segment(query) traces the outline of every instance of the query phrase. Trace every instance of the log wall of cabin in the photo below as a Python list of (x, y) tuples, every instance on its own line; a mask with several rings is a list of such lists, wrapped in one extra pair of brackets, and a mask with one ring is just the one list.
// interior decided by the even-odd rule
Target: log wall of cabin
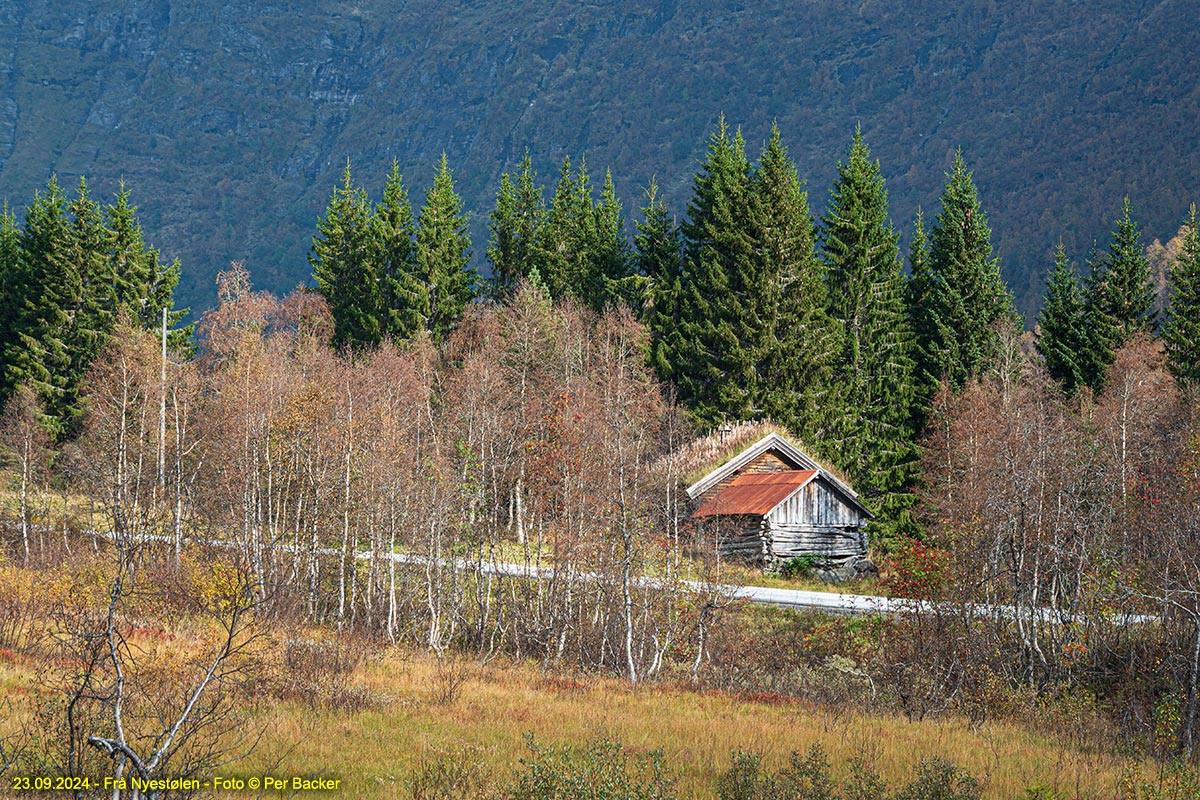
[(799, 526), (767, 524), (765, 534), (769, 541), (767, 561), (777, 560), (782, 561), (805, 555), (816, 555), (838, 563), (855, 560), (866, 556), (867, 546), (865, 534), (858, 529), (830, 528), (812, 528)]
[[(817, 555), (839, 564), (865, 557), (867, 553), (867, 541), (863, 527), (866, 521), (858, 510), (844, 502), (840, 495), (822, 478), (811, 482), (793, 497), (778, 506), (769, 516), (746, 515), (710, 517), (707, 524), (715, 526), (721, 556), (753, 564), (764, 565), (805, 555)], [(770, 467), (783, 462), (764, 459), (755, 472), (780, 471)]]
[(717, 530), (718, 549), (722, 558), (760, 566), (805, 555), (815, 555), (839, 564), (865, 557), (867, 552), (866, 536), (862, 531), (854, 529), (820, 528), (772, 524), (764, 516), (723, 517)]
[(768, 558), (768, 540), (765, 534), (766, 519), (760, 515), (728, 515), (708, 517), (702, 527), (709, 538), (715, 536), (719, 553), (722, 558), (753, 564), (762, 565)]
[[(710, 517), (704, 526), (716, 531), (720, 556), (761, 566), (803, 555), (817, 555), (839, 564), (867, 556), (867, 541), (863, 527), (866, 521), (858, 510), (847, 504), (824, 477), (818, 477), (790, 499), (775, 509), (768, 518), (760, 515), (718, 516)], [(725, 489), (741, 474), (789, 471), (797, 467), (784, 461), (775, 453), (768, 450), (694, 499), (698, 506)]]

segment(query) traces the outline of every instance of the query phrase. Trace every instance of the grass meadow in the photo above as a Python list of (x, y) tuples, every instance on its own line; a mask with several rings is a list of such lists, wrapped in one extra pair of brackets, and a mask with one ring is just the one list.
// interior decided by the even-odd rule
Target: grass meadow
[[(908, 778), (921, 758), (937, 756), (953, 761), (985, 782), (987, 798), (1024, 798), (1038, 788), (1053, 798), (1114, 798), (1123, 772), (1135, 764), (1049, 737), (1014, 723), (990, 723), (974, 730), (965, 721), (949, 718), (911, 722), (904, 717), (834, 711), (794, 700), (758, 699), (662, 683), (633, 686), (612, 678), (545, 674), (534, 665), (478, 665), (473, 662), (447, 662), (392, 650), (368, 661), (351, 678), (367, 708), (349, 711), (296, 702), (273, 703), (253, 718), (265, 731), (260, 747), (232, 770), (242, 774), (322, 772), (343, 779), (339, 798), (410, 797), (408, 781), (413, 771), (441, 760), (470, 763), (481, 785), (506, 783), (528, 751), (528, 736), (541, 745), (578, 744), (598, 735), (616, 739), (635, 752), (661, 748), (675, 775), (681, 797), (714, 798), (717, 778), (728, 766), (737, 747), (762, 753), (765, 766), (780, 767), (793, 750), (805, 751), (816, 742), (828, 752), (836, 774), (851, 757), (866, 754), (893, 786)], [(447, 698), (447, 683), (455, 683), (452, 700)]]

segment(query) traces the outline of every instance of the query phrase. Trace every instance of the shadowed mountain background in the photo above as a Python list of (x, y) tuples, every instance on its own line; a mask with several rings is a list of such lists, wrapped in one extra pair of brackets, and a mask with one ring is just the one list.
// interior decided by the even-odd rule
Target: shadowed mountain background
[(444, 150), (474, 221), (475, 260), (482, 270), (486, 225), (501, 171), (511, 170), (527, 147), (543, 182), (551, 186), (563, 155), (584, 156), (597, 184), (610, 167), (629, 217), (635, 216), (643, 187), (654, 175), (672, 206), (682, 215), (694, 173), (718, 114), (741, 127), (754, 154), (777, 119), (818, 214), (858, 121), (888, 182), (894, 221), (907, 234), (918, 205), (931, 217), (956, 148), (961, 146), (981, 192), (1006, 278), (1031, 319), (1059, 237), (1080, 266), (1094, 239), (1103, 244), (1128, 194), (1146, 242), (1172, 237), (1200, 192), (1200, 61), (1200, 27), (1187, 0), (1000, 3), (788, 2), (468, 2), (217, 2), (213, 0), (23, 0), (0, 3), (0, 193), (21, 208), (54, 172), (67, 187), (86, 174), (96, 195), (106, 200), (125, 177), (149, 240), (184, 266), (177, 298), (197, 311), (214, 301), (214, 274), (234, 260), (245, 261), (258, 287), (282, 292), (310, 279), (306, 257), (316, 222), (347, 160), (375, 199), (394, 157), (417, 203)]

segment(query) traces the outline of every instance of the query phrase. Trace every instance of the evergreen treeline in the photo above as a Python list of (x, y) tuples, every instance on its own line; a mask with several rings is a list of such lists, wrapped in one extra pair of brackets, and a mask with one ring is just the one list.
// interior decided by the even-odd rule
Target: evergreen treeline
[[(44, 430), (59, 437), (74, 432), (80, 415), (80, 385), (92, 361), (103, 348), (118, 317), (124, 313), (144, 328), (158, 328), (165, 308), (169, 327), (175, 327), (187, 311), (174, 309), (173, 292), (181, 274), (178, 261), (163, 265), (157, 250), (146, 244), (126, 187), (122, 184), (112, 201), (104, 206), (93, 200), (83, 178), (73, 197), (68, 197), (53, 176), (18, 219), (6, 204), (0, 218), (0, 401), (8, 399), (20, 385), (28, 385), (36, 395)], [(187, 341), (190, 330), (173, 331), (176, 344)]]
[[(474, 295), (503, 302), (523, 280), (539, 287), (554, 301), (569, 297), (598, 311), (624, 305), (640, 316), (651, 332), (648, 359), (661, 380), (672, 384), (695, 422), (706, 428), (735, 420), (770, 418), (788, 427), (811, 449), (840, 467), (890, 528), (908, 528), (919, 436), (939, 385), (959, 389), (989, 369), (1001, 351), (1001, 330), (1019, 328), (1020, 320), (992, 248), (988, 217), (961, 152), (956, 154), (931, 228), (918, 213), (904, 274), (898, 234), (890, 221), (885, 183), (860, 130), (856, 131), (822, 214), (816, 217), (777, 126), (753, 163), (742, 136), (721, 118), (695, 178), (684, 219), (675, 219), (652, 179), (631, 240), (608, 172), (597, 198), (586, 163), (565, 158), (548, 199), (527, 152), (514, 174), (503, 174), (489, 223), (491, 280), (477, 281), (464, 256), (470, 248), (460, 225), (434, 229), (437, 220), (462, 218), (444, 158), (416, 226), (395, 167), (386, 183), (383, 202), (373, 209), (347, 170), (313, 241), (314, 277), (333, 310), (338, 346), (372, 346), (384, 338), (410, 339), (427, 330), (440, 341)], [(1090, 275), (1082, 284), (1061, 247), (1049, 279), (1036, 344), (1050, 372), (1069, 396), (1085, 385), (1098, 390), (1115, 351), (1135, 332), (1152, 328), (1149, 268), (1127, 200), (1108, 249), (1089, 258)], [(1173, 281), (1174, 299), (1165, 330), (1174, 368), (1182, 378), (1196, 371), (1187, 307), (1195, 307), (1200, 253), (1194, 235)]]
[[(1116, 351), (1135, 334), (1152, 332), (1155, 322), (1152, 312), (1153, 295), (1149, 262), (1140, 240), (1140, 230), (1133, 218), (1129, 199), (1125, 197), (1121, 216), (1116, 222), (1111, 242), (1104, 253), (1094, 248), (1088, 259), (1089, 274), (1082, 284), (1060, 242), (1053, 269), (1049, 275), (1043, 308), (1038, 318), (1037, 348), (1045, 360), (1049, 373), (1070, 396), (1084, 385), (1094, 392), (1101, 388)], [(1176, 288), (1172, 313), (1176, 318), (1192, 302), (1191, 317), (1200, 309), (1186, 293), (1180, 294)], [(1172, 271), (1172, 282), (1177, 283), (1179, 269)]]
[(337, 348), (375, 346), (385, 339), (408, 340), (427, 330), (439, 342), (452, 329), (475, 294), (477, 275), (469, 268), (470, 252), (466, 213), (443, 154), (416, 221), (397, 165), (393, 162), (380, 203), (372, 206), (364, 189), (354, 183), (349, 161), (344, 169), (342, 185), (335, 190), (324, 216), (319, 220), (310, 258), (317, 289), (327, 299), (335, 326), (333, 343)]

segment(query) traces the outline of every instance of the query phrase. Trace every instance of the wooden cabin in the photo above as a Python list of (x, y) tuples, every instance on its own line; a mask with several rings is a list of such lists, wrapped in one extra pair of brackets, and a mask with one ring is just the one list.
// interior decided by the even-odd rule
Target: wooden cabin
[(849, 566), (867, 558), (866, 522), (874, 517), (848, 485), (774, 431), (748, 447), (689, 487), (687, 492), (695, 507), (691, 516), (699, 529), (716, 536), (721, 554), (768, 568), (786, 563), (790, 558), (805, 556), (817, 556), (829, 568)]

